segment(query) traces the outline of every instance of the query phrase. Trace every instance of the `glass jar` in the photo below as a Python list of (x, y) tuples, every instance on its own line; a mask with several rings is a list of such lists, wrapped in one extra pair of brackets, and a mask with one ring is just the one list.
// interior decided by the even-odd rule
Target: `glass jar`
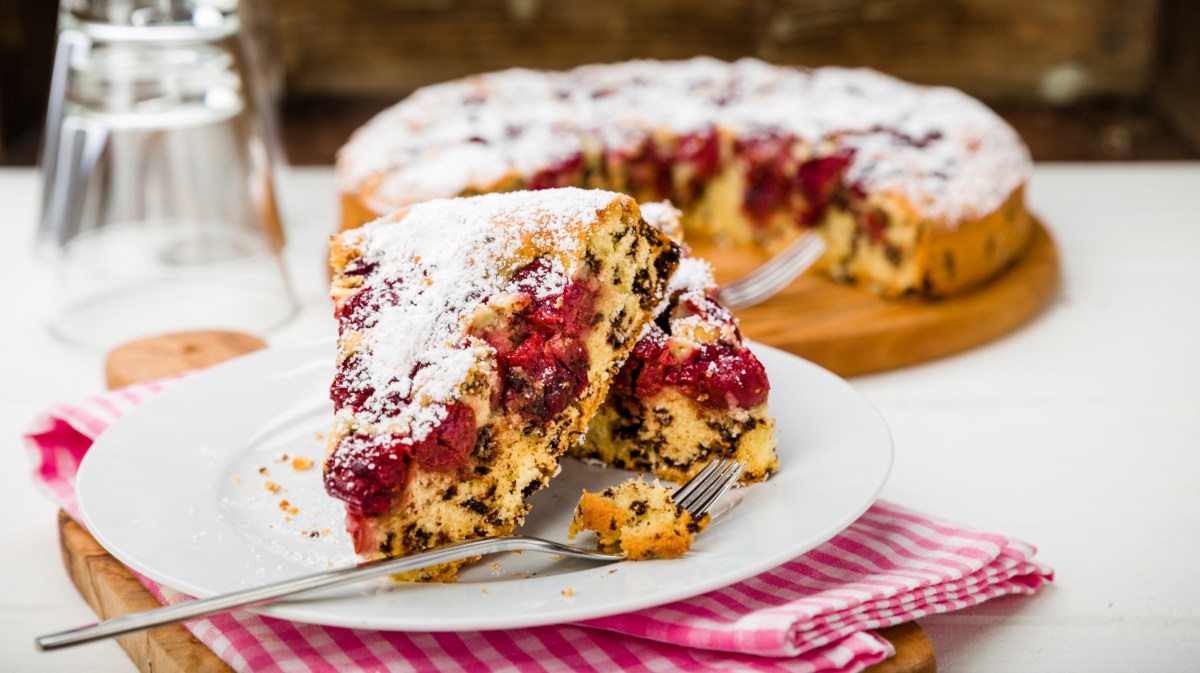
[(298, 309), (281, 257), (284, 238), (273, 187), (271, 158), (258, 115), (243, 85), (243, 59), (237, 45), (240, 23), (235, 2), (172, 1), (167, 2), (67, 0), (63, 5), (42, 160), (44, 198), (37, 245), (56, 273), (56, 299), (47, 317), (51, 332), (72, 345), (105, 349), (132, 338), (167, 332), (198, 329), (230, 329), (262, 335), (287, 322)]

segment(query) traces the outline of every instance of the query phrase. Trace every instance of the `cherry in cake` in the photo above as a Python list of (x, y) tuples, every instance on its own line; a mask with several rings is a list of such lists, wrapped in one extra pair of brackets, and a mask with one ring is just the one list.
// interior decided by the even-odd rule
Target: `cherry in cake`
[(818, 266), (837, 279), (858, 284), (884, 296), (940, 296), (969, 289), (1000, 273), (1024, 248), (1032, 231), (1022, 194), (1032, 166), (1029, 153), (1014, 130), (981, 103), (953, 89), (916, 86), (867, 69), (779, 67), (748, 58), (732, 63), (700, 58), (677, 62), (636, 61), (549, 73), (517, 69), (474, 76), (422, 89), (360, 128), (337, 155), (344, 228), (352, 228), (399, 207), (437, 197), (573, 185), (622, 191), (643, 202), (668, 198), (682, 209), (687, 235), (772, 253), (810, 228), (825, 238), (827, 251)]
[[(659, 304), (680, 256), (676, 244), (642, 219), (632, 199), (611, 192), (553, 189), (434, 201), (410, 207), (367, 226), (338, 235), (332, 240), (333, 294), (339, 326), (337, 369), (330, 393), (337, 409), (324, 466), (325, 489), (347, 505), (347, 525), (358, 553), (367, 557), (402, 554), (456, 541), (511, 532), (527, 513), (525, 499), (556, 474), (558, 457), (581, 439), (617, 372)], [(461, 562), (410, 573), (406, 579), (451, 580)]]

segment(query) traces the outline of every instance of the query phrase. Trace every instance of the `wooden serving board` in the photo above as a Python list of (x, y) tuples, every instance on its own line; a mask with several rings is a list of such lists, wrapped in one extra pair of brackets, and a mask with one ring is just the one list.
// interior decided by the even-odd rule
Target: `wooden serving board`
[[(110, 388), (183, 373), (263, 348), (265, 344), (253, 336), (227, 332), (195, 332), (161, 336), (125, 344), (111, 352), (106, 361), (106, 376)], [(158, 607), (159, 603), (127, 568), (103, 549), (88, 532), (64, 512), (59, 512), (58, 523), (62, 556), (68, 574), (82, 596), (102, 620)], [(142, 673), (232, 673), (232, 669), (180, 625), (170, 625), (146, 632), (129, 635), (116, 639)], [(895, 645), (897, 655), (868, 669), (869, 673), (934, 673), (936, 669), (933, 646), (924, 631), (914, 622), (877, 631)]]
[[(884, 300), (859, 289), (836, 282), (816, 272), (808, 272), (767, 302), (736, 312), (744, 334), (751, 339), (792, 352), (844, 377), (886, 370), (939, 358), (991, 341), (1014, 330), (1037, 314), (1055, 294), (1059, 277), (1059, 261), (1056, 246), (1044, 226), (1035, 220), (1031, 241), (1026, 251), (1003, 274), (973, 291), (937, 300), (918, 299)], [(731, 280), (762, 262), (760, 257), (728, 250), (704, 248), (693, 252), (714, 262), (719, 280)]]

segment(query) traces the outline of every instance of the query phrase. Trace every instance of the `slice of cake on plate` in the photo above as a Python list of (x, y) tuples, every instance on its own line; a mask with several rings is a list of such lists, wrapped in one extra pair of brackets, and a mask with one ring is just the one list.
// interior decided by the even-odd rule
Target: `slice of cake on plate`
[[(555, 475), (559, 456), (582, 438), (619, 368), (660, 303), (679, 258), (679, 247), (643, 220), (633, 199), (610, 192), (555, 189), (433, 201), (413, 206), (332, 239), (333, 294), (339, 326), (337, 370), (330, 394), (337, 410), (323, 471), (327, 491), (347, 504), (347, 524), (357, 552), (366, 557), (407, 553), (461, 540), (509, 533), (525, 518), (527, 498)], [(410, 573), (407, 579), (452, 580), (461, 562)]]
[[(574, 456), (628, 469), (648, 471), (663, 479), (684, 483), (715, 458), (729, 458), (747, 463), (741, 482), (763, 481), (778, 469), (773, 419), (767, 405), (770, 386), (764, 367), (744, 343), (735, 318), (716, 298), (717, 287), (707, 261), (684, 256), (670, 282), (665, 302), (656, 310), (657, 319), (646, 327), (590, 426), (584, 444), (570, 449)], [(671, 236), (679, 235), (678, 211), (666, 204), (645, 204), (642, 209), (647, 220)]]

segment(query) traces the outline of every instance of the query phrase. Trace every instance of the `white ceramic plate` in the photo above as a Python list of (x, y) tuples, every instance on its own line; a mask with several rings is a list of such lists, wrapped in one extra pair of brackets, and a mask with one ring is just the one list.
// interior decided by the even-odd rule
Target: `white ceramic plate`
[[(78, 477), (78, 499), (88, 529), (108, 551), (132, 568), (161, 583), (196, 596), (209, 596), (353, 562), (340, 503), (324, 495), (319, 472), (323, 434), (333, 411), (325, 393), (332, 375), (330, 342), (263, 351), (199, 373), (150, 400), (109, 429), (88, 452)], [(729, 505), (699, 537), (688, 555), (674, 560), (602, 565), (529, 553), (495, 555), (461, 572), (457, 585), (401, 584), (382, 580), (264, 607), (259, 612), (301, 622), (389, 630), (445, 631), (508, 628), (567, 622), (609, 615), (683, 599), (740, 581), (806, 552), (839, 532), (872, 504), (891, 470), (892, 446), (888, 429), (876, 410), (840, 378), (804, 360), (775, 349), (755, 345), (772, 383), (771, 408), (776, 417), (781, 470), (769, 482), (735, 490), (727, 499)], [(597, 490), (627, 478), (631, 473), (564, 460), (562, 473), (533, 498), (533, 510), (519, 532), (563, 541), (581, 488)], [(300, 455), (315, 462), (308, 470), (296, 470), (291, 460)]]

